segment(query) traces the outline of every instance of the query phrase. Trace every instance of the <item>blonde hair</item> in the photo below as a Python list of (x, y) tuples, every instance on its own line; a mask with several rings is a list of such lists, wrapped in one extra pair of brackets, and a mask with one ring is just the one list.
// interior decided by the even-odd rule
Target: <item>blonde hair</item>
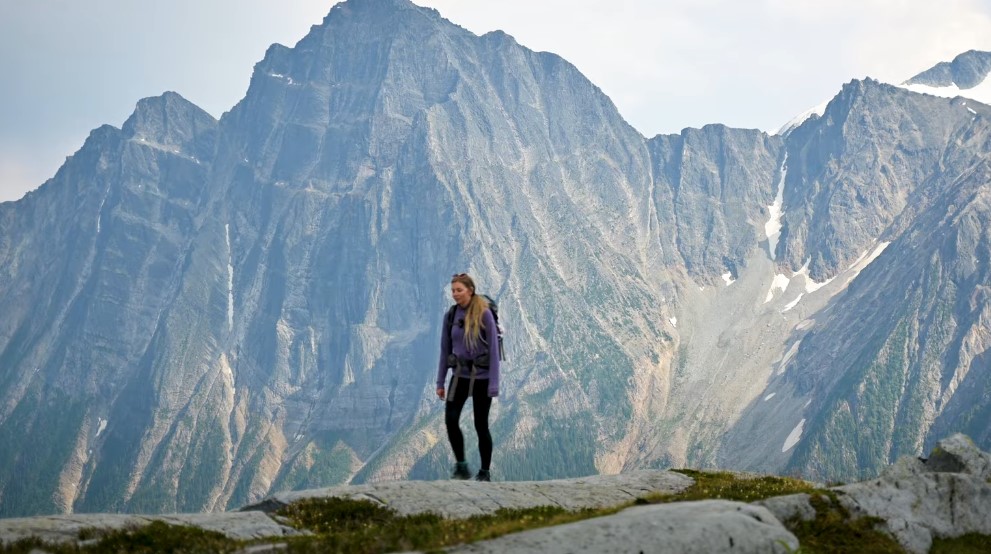
[(468, 274), (463, 273), (452, 276), (451, 284), (460, 283), (470, 290), (472, 297), (466, 311), (464, 334), (465, 344), (469, 351), (473, 351), (477, 346), (479, 342), (482, 325), (482, 317), (484, 313), (489, 307), (488, 301), (483, 297), (475, 294), (475, 285), (472, 279)]

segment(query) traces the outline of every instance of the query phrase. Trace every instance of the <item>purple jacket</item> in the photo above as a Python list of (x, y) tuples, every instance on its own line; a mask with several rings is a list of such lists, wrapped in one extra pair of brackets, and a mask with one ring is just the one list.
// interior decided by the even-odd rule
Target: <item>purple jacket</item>
[[(491, 310), (486, 309), (482, 316), (482, 324), (486, 332), (487, 345), (480, 339), (474, 350), (469, 351), (464, 340), (464, 327), (458, 323), (464, 320), (466, 315), (466, 309), (456, 305), (452, 326), (447, 329), (446, 318), (442, 326), (442, 332), (440, 354), (437, 376), (437, 389), (444, 388), (448, 370), (447, 365), (447, 355), (452, 353), (462, 359), (474, 359), (480, 355), (489, 352), (489, 368), (476, 367), (475, 379), (488, 379), (488, 397), (497, 397), (499, 390), (499, 373), (500, 365), (498, 339), (494, 317)], [(463, 368), (458, 377), (470, 378), (470, 370)]]

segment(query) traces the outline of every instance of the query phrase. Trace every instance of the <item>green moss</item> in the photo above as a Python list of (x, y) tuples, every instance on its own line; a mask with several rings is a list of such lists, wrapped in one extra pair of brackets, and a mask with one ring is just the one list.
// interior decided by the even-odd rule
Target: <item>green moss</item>
[(289, 552), (326, 552), (371, 553), (414, 550), (430, 551), (454, 545), (490, 539), (522, 530), (558, 525), (589, 518), (612, 514), (627, 506), (608, 509), (589, 509), (571, 512), (558, 507), (539, 507), (523, 509), (500, 509), (493, 514), (450, 521), (435, 514), (423, 514), (399, 516), (392, 510), (368, 501), (337, 498), (305, 499), (284, 508), (277, 513), (289, 519), (296, 528), (309, 530), (316, 535), (295, 537), (288, 540)]
[(696, 481), (685, 490), (674, 494), (659, 494), (651, 495), (639, 501), (641, 503), (675, 502), (710, 499), (721, 499), (745, 502), (752, 502), (776, 496), (800, 493), (811, 493), (819, 491), (815, 486), (802, 480), (773, 476), (762, 476), (746, 477), (727, 472), (707, 472), (685, 469), (672, 470), (690, 477)]
[(991, 552), (991, 535), (987, 535), (974, 533), (970, 533), (965, 535), (951, 539), (943, 538), (934, 539), (932, 546), (929, 554), (975, 554)]
[(133, 530), (109, 532), (86, 552), (173, 553), (202, 553), (214, 552), (218, 553), (233, 552), (242, 546), (240, 542), (232, 540), (220, 533), (187, 526), (170, 525), (156, 520), (150, 524)]
[(87, 541), (86, 545), (48, 543), (37, 539), (25, 539), (0, 548), (0, 554), (28, 554), (36, 549), (55, 554), (145, 553), (193, 554), (224, 553), (234, 552), (242, 548), (245, 543), (233, 540), (220, 533), (200, 529), (195, 527), (171, 525), (160, 521), (154, 521), (148, 525), (130, 529), (105, 532), (93, 529), (80, 530), (80, 540)]
[(811, 494), (810, 502), (816, 511), (816, 518), (810, 521), (803, 521), (797, 518), (783, 522), (787, 528), (793, 532), (801, 544), (800, 552), (808, 554), (839, 554), (853, 552), (876, 553), (903, 553), (904, 549), (888, 534), (876, 528), (883, 520), (872, 517), (862, 517), (853, 519), (845, 508), (836, 501), (835, 493), (829, 494)]
[(867, 517), (852, 519), (848, 511), (837, 501), (836, 492), (817, 488), (810, 483), (796, 479), (773, 476), (746, 477), (726, 472), (705, 472), (693, 470), (680, 469), (676, 471), (694, 479), (695, 483), (683, 491), (675, 494), (656, 494), (637, 500), (639, 504), (716, 499), (751, 502), (778, 496), (803, 493), (810, 495), (810, 501), (817, 512), (816, 519), (807, 522), (797, 519), (784, 522), (785, 526), (795, 534), (801, 545), (799, 552), (806, 554), (860, 552), (883, 553), (904, 551), (890, 535), (876, 529), (882, 519)]

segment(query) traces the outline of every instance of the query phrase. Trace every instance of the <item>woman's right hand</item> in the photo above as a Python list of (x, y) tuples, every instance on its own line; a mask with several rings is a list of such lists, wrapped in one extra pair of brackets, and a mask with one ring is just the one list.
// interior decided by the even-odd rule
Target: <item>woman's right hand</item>
[(443, 388), (437, 388), (436, 392), (438, 397), (441, 399), (445, 399), (445, 389)]

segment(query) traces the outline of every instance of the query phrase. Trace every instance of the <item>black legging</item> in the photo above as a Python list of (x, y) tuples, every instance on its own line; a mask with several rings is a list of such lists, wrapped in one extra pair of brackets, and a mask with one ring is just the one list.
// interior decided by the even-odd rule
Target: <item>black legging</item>
[[(474, 426), (477, 433), (481, 460), (481, 469), (489, 471), (493, 447), (492, 440), (488, 425), (488, 416), (492, 400), (488, 395), (488, 379), (476, 379), (472, 390)], [(445, 411), (445, 420), (449, 439), (457, 461), (465, 462), (464, 439), (459, 424), (461, 413), (468, 396), (470, 379), (465, 377), (459, 377), (453, 399), (446, 402)]]

